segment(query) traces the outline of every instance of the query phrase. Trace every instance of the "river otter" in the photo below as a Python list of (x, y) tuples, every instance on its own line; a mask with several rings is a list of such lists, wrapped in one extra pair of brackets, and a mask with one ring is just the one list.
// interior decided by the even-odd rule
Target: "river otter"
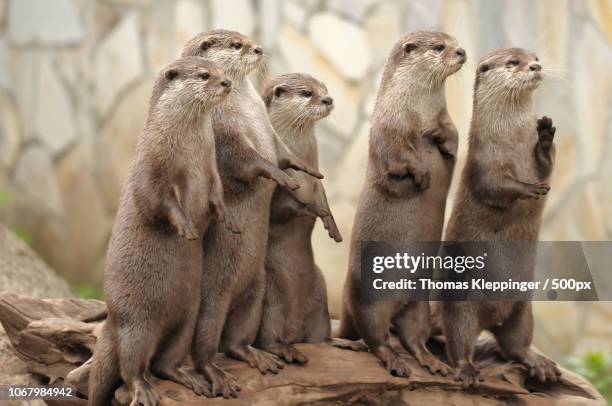
[[(553, 166), (555, 154), (553, 139), (555, 132), (551, 119), (544, 117), (538, 120), (534, 109), (533, 92), (538, 86), (542, 78), (541, 66), (535, 54), (520, 48), (505, 48), (492, 51), (481, 60), (477, 69), (468, 154), (454, 206), (447, 228), (445, 241), (537, 241), (546, 195), (550, 188), (548, 182)], [(533, 319), (530, 302), (486, 301), (444, 301), (441, 310), (443, 330), (447, 338), (448, 359), (456, 370), (456, 376), (465, 386), (478, 385), (478, 372), (472, 363), (476, 339), (482, 330), (487, 329), (495, 335), (504, 356), (522, 363), (542, 381), (555, 380), (560, 373), (554, 362), (530, 350), (533, 331)], [(520, 258), (512, 258), (508, 261), (502, 258), (498, 265), (515, 261)]]
[(447, 112), (444, 88), (446, 78), (461, 69), (467, 55), (454, 38), (442, 32), (419, 31), (408, 34), (395, 44), (386, 65), (371, 122), (367, 176), (360, 197), (351, 239), (349, 266), (344, 293), (340, 327), (336, 335), (348, 339), (363, 338), (369, 348), (392, 374), (399, 376), (409, 376), (410, 372), (407, 361), (391, 347), (389, 340), (390, 326), (397, 333), (404, 348), (432, 373), (447, 374), (448, 367), (431, 354), (425, 345), (430, 331), (429, 308), (427, 301), (392, 302), (394, 301), (366, 301), (361, 292), (360, 245), (362, 241), (440, 241), (442, 234), (446, 200), (454, 166), (458, 139), (456, 130)]
[(239, 32), (224, 30), (213, 30), (198, 35), (186, 44), (182, 54), (203, 56), (219, 63), (233, 80), (233, 91), (224, 102), (213, 111), (213, 126), (216, 142), (217, 160), (228, 206), (236, 216), (242, 228), (242, 234), (234, 235), (214, 222), (204, 237), (204, 268), (200, 312), (192, 351), (195, 367), (212, 383), (212, 395), (236, 396), (239, 386), (235, 378), (213, 365), (212, 360), (219, 348), (229, 356), (246, 362), (263, 373), (270, 372), (276, 373), (284, 364), (275, 355), (252, 347), (260, 323), (265, 285), (264, 263), (268, 236), (270, 204), (276, 184), (260, 176), (271, 178), (284, 187), (295, 190), (299, 185), (278, 167), (305, 170), (314, 176), (323, 177), (319, 173), (294, 155), (278, 137), (270, 123), (264, 103), (246, 75), (260, 64), (264, 50)]
[[(325, 281), (322, 273), (315, 263), (311, 241), (316, 216), (303, 201), (324, 208), (330, 214), (321, 218), (329, 234), (337, 243), (343, 240), (331, 214), (322, 182), (307, 175), (295, 172), (291, 176), (299, 180), (301, 187), (292, 194), (303, 194), (302, 202), (281, 188), (277, 187), (272, 200), (269, 237), (266, 260), (266, 293), (264, 298), (263, 315), (256, 346), (279, 356), (287, 362), (305, 363), (308, 358), (290, 344), (302, 342), (313, 343), (326, 341), (337, 346), (363, 349), (361, 343), (347, 340), (329, 338), (331, 331)], [(314, 167), (318, 169), (318, 150), (315, 135), (315, 122), (329, 115), (334, 106), (325, 85), (308, 74), (295, 73), (277, 76), (267, 84), (262, 93), (273, 126), (281, 138), (296, 155)]]
[(89, 387), (89, 404), (108, 406), (121, 376), (132, 393), (132, 405), (159, 405), (159, 399), (144, 376), (149, 369), (160, 378), (169, 379), (191, 388), (198, 394), (208, 393), (208, 384), (192, 370), (180, 367), (189, 353), (198, 314), (203, 255), (200, 241), (211, 219), (211, 210), (216, 211), (232, 231), (238, 231), (226, 213), (222, 186), (217, 169), (210, 110), (227, 96), (231, 88), (231, 82), (216, 63), (195, 56), (177, 60), (164, 69), (156, 80), (151, 99), (148, 118), (139, 141), (117, 214), (108, 250), (105, 277), (105, 292), (108, 309), (108, 316), (95, 349)]

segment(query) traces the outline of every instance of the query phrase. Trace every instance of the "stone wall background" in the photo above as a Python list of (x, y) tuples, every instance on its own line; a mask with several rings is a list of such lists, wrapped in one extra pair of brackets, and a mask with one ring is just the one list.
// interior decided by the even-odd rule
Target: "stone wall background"
[[(537, 93), (537, 110), (556, 120), (558, 159), (541, 234), (542, 240), (609, 240), (612, 236), (612, 113), (610, 94), (612, 86), (612, 6), (609, 0), (409, 0), (387, 1), (365, 0), (159, 0), (0, 0), (0, 219), (29, 238), (33, 247), (72, 284), (100, 283), (106, 246), (122, 185), (144, 120), (153, 77), (164, 65), (178, 56), (184, 42), (200, 31), (220, 27), (236, 29), (260, 41), (268, 56), (268, 74), (296, 71), (308, 72), (326, 83), (337, 104), (334, 114), (319, 125), (318, 138), (323, 172), (330, 203), (346, 241), (335, 245), (318, 225), (314, 239), (317, 261), (326, 274), (332, 314), (337, 315), (346, 268), (348, 244), (356, 202), (363, 180), (367, 151), (368, 121), (385, 59), (394, 42), (405, 32), (420, 29), (440, 29), (455, 35), (469, 55), (466, 67), (447, 82), (448, 107), (462, 137), (460, 152), (464, 154), (471, 111), (471, 94), (476, 60), (490, 48), (507, 45), (527, 47), (538, 53), (549, 75)], [(588, 349), (609, 349), (612, 335), (612, 306), (605, 303), (536, 303), (536, 342), (555, 356)]]

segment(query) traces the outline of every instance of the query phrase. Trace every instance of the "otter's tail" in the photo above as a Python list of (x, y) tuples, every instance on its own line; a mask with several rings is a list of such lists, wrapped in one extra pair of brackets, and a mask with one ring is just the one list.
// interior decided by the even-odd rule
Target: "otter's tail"
[(107, 321), (103, 327), (102, 331), (95, 348), (92, 365), (89, 378), (89, 383), (88, 406), (109, 406), (113, 397), (114, 391), (118, 386), (120, 382), (120, 372), (119, 359), (117, 353), (117, 348), (114, 348), (114, 341)]

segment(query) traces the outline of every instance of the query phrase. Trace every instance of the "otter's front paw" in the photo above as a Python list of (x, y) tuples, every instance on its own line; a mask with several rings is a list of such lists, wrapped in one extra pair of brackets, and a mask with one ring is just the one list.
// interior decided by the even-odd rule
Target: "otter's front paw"
[(430, 184), (430, 175), (428, 170), (417, 169), (415, 168), (413, 172), (414, 180), (415, 184), (419, 189), (424, 190), (428, 189)]
[(225, 228), (230, 231), (234, 234), (241, 234), (242, 231), (238, 224), (238, 222), (231, 212), (226, 209), (219, 213), (219, 221), (222, 222)]
[(556, 127), (553, 126), (552, 119), (545, 116), (537, 121), (537, 129), (539, 141), (538, 142), (543, 146), (549, 146), (552, 144), (556, 130)]
[(538, 199), (544, 196), (549, 192), (550, 188), (549, 184), (543, 183), (537, 183), (533, 184), (525, 184), (524, 191), (523, 189), (522, 197), (526, 199)]
[(332, 215), (331, 215), (326, 216), (321, 218), (323, 223), (324, 227), (328, 232), (329, 237), (332, 238), (337, 242), (341, 242), (343, 239), (339, 230)]
[(265, 348), (265, 350), (279, 357), (288, 363), (292, 363), (303, 364), (307, 363), (308, 358), (293, 346), (289, 344), (283, 343), (277, 343), (269, 347)]
[(146, 382), (144, 383), (135, 385), (134, 390), (132, 394), (132, 400), (130, 406), (160, 406), (160, 400), (158, 396), (149, 384)]
[(472, 363), (467, 362), (455, 370), (454, 379), (457, 381), (461, 381), (462, 387), (467, 389), (471, 386), (474, 387), (478, 387), (480, 382), (484, 380), (480, 376), (479, 372)]
[(424, 132), (423, 137), (428, 138), (435, 144), (442, 155), (448, 158), (455, 158), (457, 150), (457, 146), (456, 137), (454, 137), (449, 129), (440, 126), (436, 126), (436, 127), (429, 129)]
[(197, 232), (194, 225), (189, 221), (184, 221), (186, 222), (179, 223), (177, 226), (177, 230), (179, 237), (184, 238), (190, 241), (197, 240), (198, 236)]

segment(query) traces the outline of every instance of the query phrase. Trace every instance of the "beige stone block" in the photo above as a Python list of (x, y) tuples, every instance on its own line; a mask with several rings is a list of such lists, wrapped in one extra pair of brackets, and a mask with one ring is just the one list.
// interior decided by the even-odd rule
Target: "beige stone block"
[(0, 172), (8, 171), (13, 168), (21, 141), (21, 130), (19, 124), (19, 119), (16, 111), (11, 101), (0, 92)]

